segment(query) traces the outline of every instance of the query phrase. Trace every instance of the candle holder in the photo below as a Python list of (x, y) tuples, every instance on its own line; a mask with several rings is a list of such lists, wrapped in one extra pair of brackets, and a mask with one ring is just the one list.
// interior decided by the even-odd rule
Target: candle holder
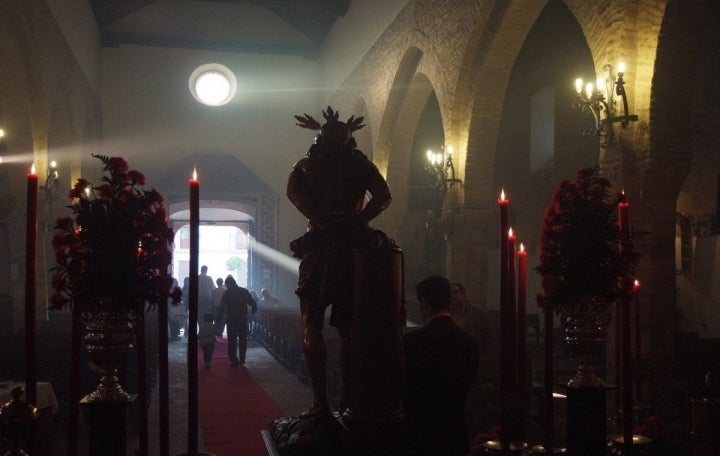
[(567, 449), (563, 447), (553, 447), (552, 451), (546, 451), (544, 445), (540, 444), (541, 445), (536, 445), (532, 447), (531, 456), (536, 456), (548, 454), (553, 454), (551, 455), (560, 454), (567, 454)]
[(642, 456), (651, 456), (651, 444), (652, 442), (650, 438), (640, 435), (632, 435), (631, 441), (626, 443), (623, 435), (617, 435), (612, 437), (611, 437), (609, 445), (611, 456), (621, 456), (625, 455)]
[(36, 407), (20, 399), (23, 392), (22, 387), (15, 387), (11, 393), (13, 399), (4, 404), (0, 409), (0, 435), (11, 442), (12, 448), (4, 456), (27, 456), (28, 454), (21, 447), (22, 443), (32, 436), (35, 431), (37, 422), (39, 417), (39, 413)]
[[(613, 73), (613, 67), (609, 64), (604, 65), (603, 70), (606, 74), (605, 78), (597, 78), (597, 87), (592, 82), (584, 86), (582, 79), (576, 79), (576, 86), (577, 96), (573, 103), (573, 107), (583, 112), (592, 114), (595, 121), (593, 128), (586, 129), (583, 133), (584, 136), (599, 136), (601, 148), (609, 148), (615, 145), (613, 124), (620, 123), (622, 128), (627, 128), (630, 122), (638, 120), (638, 116), (629, 112), (627, 96), (624, 86), (625, 82), (623, 78), (625, 70), (625, 63), (620, 63), (618, 67), (617, 79)], [(616, 106), (617, 102), (614, 95), (621, 97), (623, 112), (622, 116), (618, 114)]]
[(485, 450), (485, 454), (503, 456), (521, 456), (525, 454), (529, 445), (525, 442), (511, 441), (506, 447), (501, 440), (490, 440), (482, 444)]

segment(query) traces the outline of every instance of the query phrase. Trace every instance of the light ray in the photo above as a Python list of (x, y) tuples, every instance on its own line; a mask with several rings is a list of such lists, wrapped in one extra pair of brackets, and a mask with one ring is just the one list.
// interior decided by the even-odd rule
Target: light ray
[(291, 273), (298, 275), (299, 260), (291, 256), (278, 251), (257, 241), (254, 237), (250, 236), (250, 248), (253, 252), (277, 265)]

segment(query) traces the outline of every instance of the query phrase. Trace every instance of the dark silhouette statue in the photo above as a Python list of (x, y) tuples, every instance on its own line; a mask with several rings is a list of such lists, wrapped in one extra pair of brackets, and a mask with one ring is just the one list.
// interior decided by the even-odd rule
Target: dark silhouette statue
[[(293, 166), (287, 185), (287, 197), (308, 220), (308, 231), (302, 236), (292, 241), (290, 246), (295, 256), (301, 259), (298, 285), (296, 293), (300, 299), (305, 360), (312, 383), (314, 402), (308, 414), (329, 412), (326, 387), (326, 349), (323, 337), (325, 307), (331, 306), (330, 324), (337, 329), (340, 340), (340, 359), (344, 388), (340, 407), (347, 407), (347, 387), (350, 368), (349, 349), (352, 324), (353, 280), (353, 251), (386, 242), (387, 238), (381, 231), (370, 228), (367, 224), (389, 206), (391, 195), (387, 183), (374, 164), (357, 148), (351, 133), (363, 127), (363, 118), (350, 117), (347, 122), (338, 121), (339, 113), (329, 107), (323, 112), (326, 122), (323, 126), (309, 115), (295, 116), (299, 126), (321, 131), (305, 157)], [(370, 195), (369, 201), (365, 204), (366, 194)]]
[[(300, 300), (304, 355), (315, 399), (309, 410), (296, 416), (280, 418), (272, 422), (269, 429), (278, 453), (284, 456), (309, 455), (317, 456), (336, 455), (358, 456), (384, 454), (403, 454), (404, 421), (402, 411), (402, 330), (405, 320), (402, 251), (381, 231), (370, 227), (369, 223), (386, 209), (392, 200), (387, 183), (374, 164), (357, 147), (351, 133), (363, 127), (362, 117), (340, 121), (338, 112), (329, 107), (323, 113), (326, 122), (322, 125), (309, 115), (295, 116), (299, 126), (320, 131), (304, 158), (293, 166), (287, 184), (287, 197), (308, 220), (307, 232), (290, 243), (291, 250), (300, 261), (297, 294)], [(323, 333), (326, 310), (330, 306), (329, 324), (337, 329), (342, 387), (338, 412), (331, 410), (326, 379), (327, 350)]]

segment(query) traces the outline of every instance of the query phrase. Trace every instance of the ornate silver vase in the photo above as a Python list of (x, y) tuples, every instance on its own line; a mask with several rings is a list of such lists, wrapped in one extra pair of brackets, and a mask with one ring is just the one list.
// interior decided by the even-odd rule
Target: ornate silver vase
[(565, 330), (565, 339), (579, 363), (578, 370), (568, 382), (568, 387), (581, 388), (606, 387), (606, 383), (599, 377), (597, 369), (598, 361), (607, 342), (607, 331), (610, 320), (609, 304), (603, 299), (594, 295), (584, 295), (578, 297), (561, 311), (560, 318)]
[(128, 352), (133, 348), (134, 326), (126, 312), (100, 312), (84, 321), (85, 331), (84, 342), (90, 358), (91, 366), (100, 376), (99, 382), (95, 390), (85, 398), (90, 402), (127, 402), (131, 400), (131, 395), (124, 390), (118, 379), (118, 370), (126, 361)]

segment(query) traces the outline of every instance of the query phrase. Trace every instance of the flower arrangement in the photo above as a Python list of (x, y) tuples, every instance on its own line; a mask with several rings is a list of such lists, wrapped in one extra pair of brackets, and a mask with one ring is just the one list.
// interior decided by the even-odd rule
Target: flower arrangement
[(645, 233), (635, 229), (628, 229), (628, 233), (621, 233), (618, 224), (618, 204), (624, 201), (624, 194), (610, 195), (610, 181), (600, 176), (597, 167), (578, 170), (575, 181), (563, 180), (552, 197), (552, 204), (546, 208), (541, 236), (540, 263), (535, 270), (543, 276), (541, 282), (544, 293), (537, 295), (538, 305), (550, 304), (558, 314), (572, 304), (574, 299), (583, 295), (593, 295), (609, 303), (621, 298), (631, 297), (633, 282), (632, 275), (640, 255), (635, 248), (637, 239)]
[[(99, 184), (94, 186), (86, 179), (80, 177), (68, 196), (74, 200), (70, 206), (73, 216), (57, 220), (52, 243), (56, 258), (52, 283), (54, 290), (51, 300), (51, 308), (57, 310), (77, 306), (81, 313), (95, 313), (103, 311), (131, 312), (146, 303), (151, 307), (168, 298), (173, 280), (167, 271), (172, 258), (170, 246), (173, 240), (173, 231), (168, 225), (162, 197), (155, 189), (144, 190), (145, 176), (137, 170), (129, 170), (127, 162), (123, 158), (92, 154), (103, 162), (103, 175)], [(173, 301), (180, 300), (175, 289)]]

